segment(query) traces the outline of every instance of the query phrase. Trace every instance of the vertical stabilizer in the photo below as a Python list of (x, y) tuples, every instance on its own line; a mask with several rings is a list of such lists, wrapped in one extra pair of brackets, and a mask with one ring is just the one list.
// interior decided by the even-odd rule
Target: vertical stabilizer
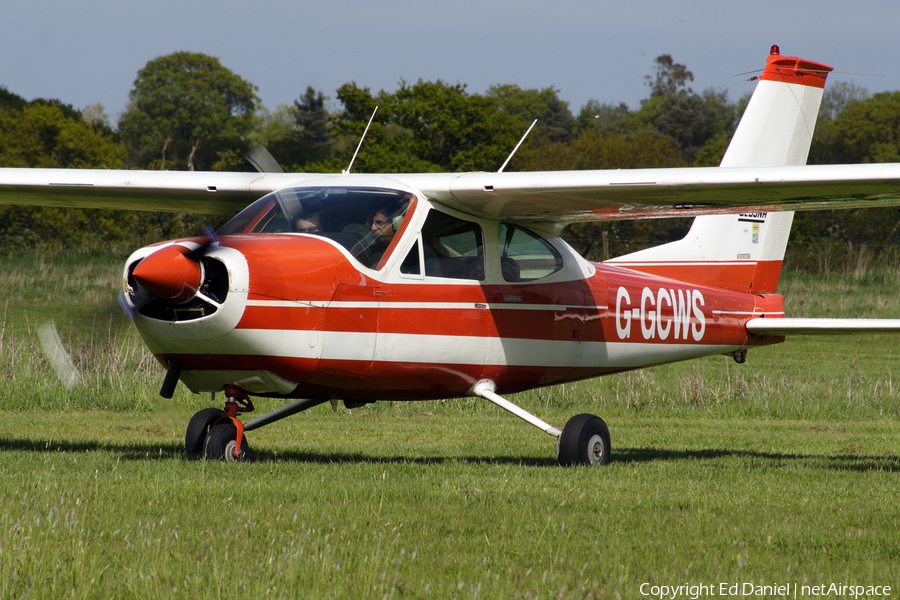
[[(793, 212), (758, 212), (741, 214), (697, 217), (685, 239), (613, 259), (611, 263), (641, 271), (698, 283), (740, 291), (762, 293), (775, 292), (793, 217)], [(773, 46), (763, 73), (721, 163), (721, 167), (805, 166), (827, 74), (832, 68), (823, 64), (780, 55), (777, 46)]]

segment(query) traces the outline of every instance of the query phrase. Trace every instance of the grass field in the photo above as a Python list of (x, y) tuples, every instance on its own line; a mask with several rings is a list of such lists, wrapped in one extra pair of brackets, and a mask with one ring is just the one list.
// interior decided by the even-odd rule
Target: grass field
[[(250, 433), (255, 461), (240, 465), (186, 461), (181, 441), (188, 416), (209, 401), (180, 389), (171, 403), (157, 398), (163, 370), (149, 358), (114, 302), (122, 256), (4, 257), (0, 277), (0, 419), (0, 598), (282, 597), (325, 598), (642, 598), (642, 585), (733, 585), (797, 585), (797, 597), (804, 597), (802, 586), (829, 584), (900, 587), (899, 429), (900, 425), (900, 337), (802, 338), (751, 352), (745, 365), (717, 357), (520, 394), (515, 401), (557, 426), (579, 411), (602, 415), (612, 430), (614, 464), (602, 469), (562, 469), (556, 465), (552, 439), (484, 401), (471, 399), (409, 404), (386, 403), (333, 413), (327, 405)], [(785, 273), (782, 286), (790, 316), (900, 317), (900, 283), (893, 269), (872, 269), (820, 278), (800, 273)], [(84, 381), (66, 389), (45, 360), (35, 330), (52, 318)], [(777, 597), (769, 587), (754, 597)]]

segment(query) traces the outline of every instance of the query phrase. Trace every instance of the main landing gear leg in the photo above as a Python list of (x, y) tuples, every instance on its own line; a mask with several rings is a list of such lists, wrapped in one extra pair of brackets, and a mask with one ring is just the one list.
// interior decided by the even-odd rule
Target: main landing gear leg
[(496, 385), (491, 380), (482, 380), (475, 384), (469, 393), (486, 399), (549, 434), (557, 438), (557, 456), (561, 465), (566, 466), (582, 465), (587, 466), (604, 465), (609, 462), (611, 454), (611, 445), (608, 427), (601, 418), (588, 414), (577, 415), (569, 420), (562, 431), (552, 426), (495, 393)]
[(189, 458), (199, 457), (204, 453), (207, 459), (234, 461), (241, 461), (249, 459), (249, 445), (244, 436), (244, 425), (237, 417), (237, 413), (254, 411), (252, 402), (245, 392), (233, 386), (226, 386), (224, 391), (226, 397), (225, 410), (210, 408), (204, 409), (196, 413), (189, 422), (185, 438), (186, 452)]

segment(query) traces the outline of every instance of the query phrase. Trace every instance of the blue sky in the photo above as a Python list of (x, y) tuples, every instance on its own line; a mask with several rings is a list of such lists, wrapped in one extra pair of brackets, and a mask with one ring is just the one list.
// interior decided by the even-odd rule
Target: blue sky
[(407, 0), (363, 1), (207, 0), (83, 0), (33, 0), (4, 5), (0, 22), (0, 84), (23, 97), (55, 97), (78, 108), (101, 102), (113, 124), (124, 109), (137, 71), (155, 57), (182, 50), (207, 53), (259, 88), (258, 95), (269, 109), (291, 102), (309, 85), (334, 98), (336, 87), (351, 81), (375, 90), (395, 90), (399, 81), (436, 80), (465, 83), (471, 92), (482, 92), (491, 84), (515, 83), (525, 88), (555, 87), (575, 112), (589, 99), (637, 107), (648, 91), (644, 81), (656, 56), (667, 53), (694, 72), (693, 90), (726, 89), (733, 100), (754, 87), (736, 74), (763, 68), (770, 44), (780, 44), (783, 53), (831, 64), (838, 72), (829, 81), (849, 81), (873, 91), (900, 90), (896, 25), (900, 20), (900, 4), (895, 0), (798, 2), (763, 0), (751, 2), (664, 0), (617, 2), (582, 0), (459, 0), (429, 3)]

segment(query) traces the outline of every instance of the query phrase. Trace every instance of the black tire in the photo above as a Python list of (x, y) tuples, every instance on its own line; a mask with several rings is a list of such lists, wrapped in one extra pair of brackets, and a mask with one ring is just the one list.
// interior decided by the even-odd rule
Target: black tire
[(188, 424), (185, 437), (185, 447), (187, 458), (200, 458), (203, 454), (205, 445), (209, 430), (215, 422), (224, 414), (223, 410), (215, 408), (207, 408), (199, 411), (191, 418)]
[(236, 442), (237, 428), (233, 423), (227, 422), (212, 428), (206, 440), (205, 455), (208, 460), (225, 460), (226, 462), (245, 461), (249, 459), (250, 447), (246, 436), (243, 436), (241, 447), (241, 451), (238, 457), (234, 457), (234, 449)]
[(561, 465), (566, 466), (582, 465), (586, 466), (605, 465), (609, 462), (611, 455), (611, 444), (609, 431), (607, 426), (601, 418), (590, 414), (581, 414), (573, 417), (566, 424), (559, 439), (558, 452), (558, 459)]

